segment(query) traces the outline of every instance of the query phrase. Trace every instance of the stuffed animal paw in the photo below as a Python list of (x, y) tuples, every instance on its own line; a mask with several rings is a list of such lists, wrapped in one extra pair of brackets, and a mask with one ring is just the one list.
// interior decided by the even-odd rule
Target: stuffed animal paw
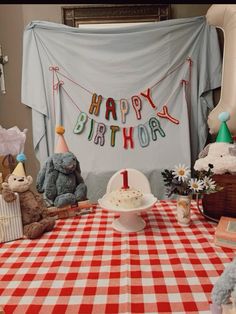
[(53, 218), (47, 217), (49, 218), (45, 218), (38, 222), (34, 222), (30, 224), (24, 226), (24, 234), (27, 238), (31, 239), (35, 239), (41, 237), (43, 233), (51, 231), (54, 227), (55, 223), (55, 221)]
[(53, 230), (55, 224), (55, 220), (51, 217), (46, 218), (42, 219), (39, 223), (44, 227), (44, 232), (48, 232), (52, 230)]
[(27, 225), (25, 225), (23, 231), (25, 236), (30, 239), (34, 239), (38, 238), (43, 234), (44, 230), (44, 226), (38, 222), (34, 222), (34, 223)]
[(3, 199), (7, 202), (13, 202), (17, 198), (15, 193), (11, 190), (8, 183), (4, 182), (2, 184), (2, 193)]

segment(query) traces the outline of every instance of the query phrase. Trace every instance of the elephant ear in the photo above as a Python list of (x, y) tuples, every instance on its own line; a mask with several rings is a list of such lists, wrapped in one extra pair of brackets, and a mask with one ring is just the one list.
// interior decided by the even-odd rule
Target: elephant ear
[(204, 146), (206, 147), (199, 153), (198, 158), (203, 158), (207, 156), (209, 151), (210, 144), (206, 145), (208, 146)]
[(76, 158), (76, 167), (75, 172), (77, 184), (83, 183), (84, 181), (81, 175), (81, 173), (80, 164), (78, 160)]
[(54, 167), (54, 163), (53, 158), (52, 156), (48, 158), (46, 162), (46, 171), (45, 176), (50, 175), (48, 174), (52, 173), (55, 168)]
[(46, 170), (46, 162), (40, 170), (39, 170), (36, 180), (36, 188), (39, 193), (43, 193), (44, 191), (44, 185)]
[(76, 171), (80, 176), (81, 174), (81, 170), (79, 161), (76, 159)]
[(36, 184), (36, 188), (39, 193), (43, 193), (45, 191), (46, 187), (48, 184), (48, 180), (50, 180), (51, 175), (54, 169), (53, 162), (53, 161), (52, 157), (49, 157), (46, 161), (43, 167), (39, 172), (37, 176)]
[(57, 195), (57, 190), (56, 183), (58, 176), (58, 171), (55, 169), (54, 164), (53, 156), (49, 158), (46, 163), (46, 169), (45, 176), (44, 189), (45, 195), (48, 199), (53, 200), (54, 200)]

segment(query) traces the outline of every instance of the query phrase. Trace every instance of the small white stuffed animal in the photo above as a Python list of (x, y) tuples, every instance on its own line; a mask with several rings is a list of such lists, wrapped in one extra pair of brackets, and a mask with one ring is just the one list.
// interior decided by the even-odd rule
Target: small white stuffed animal
[(231, 154), (233, 150), (234, 152), (235, 148), (234, 144), (227, 143), (221, 142), (210, 143), (205, 149), (204, 148), (205, 154), (200, 153), (199, 156), (200, 158), (196, 160), (195, 164), (194, 165), (194, 169), (199, 171), (202, 170), (208, 170), (210, 164), (214, 165), (212, 171), (216, 174), (222, 174), (229, 173), (233, 174), (236, 173), (236, 156)]
[(216, 174), (224, 174), (228, 173), (232, 174), (236, 173), (236, 145), (232, 144), (233, 140), (229, 129), (226, 122), (230, 119), (230, 114), (227, 112), (221, 112), (218, 117), (221, 123), (218, 134), (216, 138), (216, 142), (207, 145), (199, 155), (199, 159), (194, 163), (194, 169), (198, 171), (205, 170), (207, 171), (209, 167), (209, 164), (212, 164), (213, 166), (212, 172)]
[(232, 314), (235, 313), (236, 295), (235, 296), (236, 286), (236, 258), (234, 258), (233, 261), (226, 266), (223, 272), (218, 279), (213, 288), (211, 294), (213, 304), (220, 306), (228, 304), (232, 301), (232, 307), (230, 311), (227, 312)]

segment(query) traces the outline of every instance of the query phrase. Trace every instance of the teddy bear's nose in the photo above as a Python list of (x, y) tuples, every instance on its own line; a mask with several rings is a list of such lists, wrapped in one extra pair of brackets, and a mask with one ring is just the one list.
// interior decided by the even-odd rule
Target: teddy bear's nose
[(22, 178), (17, 180), (20, 182), (23, 182), (24, 180), (24, 178)]

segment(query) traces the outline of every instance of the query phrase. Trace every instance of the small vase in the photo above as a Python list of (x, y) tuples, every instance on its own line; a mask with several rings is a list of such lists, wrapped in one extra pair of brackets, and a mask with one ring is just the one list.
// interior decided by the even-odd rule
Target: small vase
[(180, 225), (185, 226), (189, 226), (191, 222), (191, 205), (192, 195), (185, 195), (187, 196), (182, 195), (178, 195), (177, 202), (177, 220)]

